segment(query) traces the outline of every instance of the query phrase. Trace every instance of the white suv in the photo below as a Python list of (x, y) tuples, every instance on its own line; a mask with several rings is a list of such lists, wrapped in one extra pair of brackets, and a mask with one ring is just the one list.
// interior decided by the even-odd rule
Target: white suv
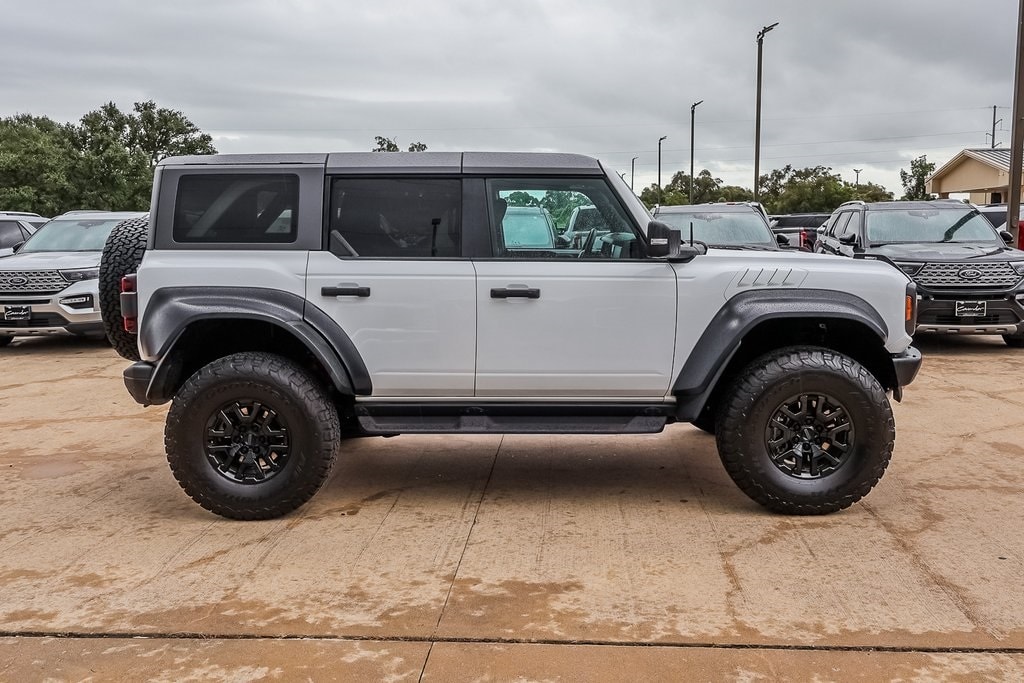
[(53, 219), (40, 228), (18, 247), (15, 254), (0, 259), (0, 347), (8, 345), (15, 335), (33, 335), (67, 333), (85, 336), (103, 335), (98, 296), (98, 269), (102, 249), (113, 227), (123, 221), (147, 216), (140, 212), (73, 212)]
[[(327, 478), (344, 437), (420, 433), (654, 433), (677, 421), (715, 432), (723, 464), (744, 493), (774, 511), (815, 515), (845, 509), (875, 485), (890, 460), (895, 432), (887, 391), (898, 399), (919, 368), (920, 354), (911, 346), (916, 300), (913, 282), (897, 268), (877, 261), (829, 259), (793, 252), (724, 251), (681, 243), (678, 232), (653, 219), (620, 178), (593, 158), (560, 154), (500, 153), (343, 153), (170, 158), (157, 166), (151, 220), (125, 223), (111, 234), (101, 267), (102, 312), (116, 350), (137, 361), (123, 373), (128, 390), (140, 404), (171, 403), (164, 440), (171, 469), (187, 494), (206, 509), (230, 518), (255, 519), (283, 515), (306, 502)], [(608, 231), (591, 229), (578, 246), (525, 246), (505, 239), (504, 218), (515, 206), (541, 206), (562, 230), (575, 207), (594, 206)]]

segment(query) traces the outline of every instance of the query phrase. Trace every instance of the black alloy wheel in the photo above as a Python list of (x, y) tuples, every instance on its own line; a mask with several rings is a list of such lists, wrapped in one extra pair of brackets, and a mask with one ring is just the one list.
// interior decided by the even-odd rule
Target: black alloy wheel
[(765, 442), (771, 462), (785, 474), (801, 479), (815, 479), (831, 475), (846, 463), (854, 446), (855, 430), (846, 407), (834, 397), (824, 394), (798, 394), (782, 402), (769, 419), (765, 432)]
[(267, 481), (281, 472), (289, 460), (291, 441), (288, 426), (284, 418), (270, 406), (255, 400), (235, 400), (221, 407), (208, 420), (206, 426), (206, 458), (219, 474), (231, 481), (244, 484), (253, 484)]

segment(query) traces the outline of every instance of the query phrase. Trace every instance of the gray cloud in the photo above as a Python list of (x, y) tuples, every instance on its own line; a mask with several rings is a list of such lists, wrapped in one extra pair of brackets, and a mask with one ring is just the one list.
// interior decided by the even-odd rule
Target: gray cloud
[(72, 121), (110, 99), (125, 108), (141, 98), (182, 110), (228, 152), (366, 150), (375, 134), (394, 136), (403, 144), (421, 139), (434, 150), (495, 149), (571, 151), (594, 154), (626, 173), (636, 155), (638, 187), (655, 179), (657, 138), (665, 134), (664, 176), (689, 165), (689, 105), (699, 99), (696, 162), (732, 184), (752, 185), (756, 32), (764, 23), (781, 22), (765, 41), (762, 170), (783, 166), (828, 165), (852, 179), (852, 167), (865, 168), (861, 176), (898, 191), (898, 169), (920, 153), (941, 164), (963, 146), (984, 146), (993, 104), (1010, 105), (1017, 3), (1010, 0), (980, 0), (967, 9), (957, 0), (828, 2), (803, 0), (694, 2), (573, 0), (504, 2), (377, 0), (373, 3), (253, 0), (185, 1), (158, 4), (119, 0), (76, 2), (0, 0), (6, 28), (0, 47), (0, 115), (27, 112)]

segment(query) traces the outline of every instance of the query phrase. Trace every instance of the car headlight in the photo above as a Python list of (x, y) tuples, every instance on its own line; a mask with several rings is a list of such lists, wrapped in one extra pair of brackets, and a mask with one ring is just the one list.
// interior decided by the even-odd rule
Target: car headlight
[(901, 263), (897, 262), (897, 266), (905, 273), (910, 276), (914, 276), (923, 268), (924, 264), (922, 263)]
[(71, 282), (85, 281), (99, 278), (99, 267), (94, 268), (73, 270), (62, 270), (58, 272), (67, 280)]
[(1024, 275), (1024, 260), (1019, 262), (1010, 262), (1010, 265), (1018, 275)]

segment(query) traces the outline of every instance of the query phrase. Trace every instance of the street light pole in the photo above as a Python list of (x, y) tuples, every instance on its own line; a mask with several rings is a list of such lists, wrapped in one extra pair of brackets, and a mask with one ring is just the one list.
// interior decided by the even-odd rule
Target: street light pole
[(765, 35), (777, 26), (779, 22), (764, 27), (757, 33), (757, 67), (756, 90), (755, 139), (754, 174), (754, 180), (753, 195), (754, 201), (758, 201), (759, 197), (759, 172), (760, 150), (761, 122), (761, 100), (762, 78), (762, 58), (763, 40)]
[(635, 162), (639, 157), (634, 156), (631, 161), (631, 170), (630, 189), (634, 191), (635, 169)]
[(855, 173), (855, 185), (859, 190), (859, 175), (863, 169), (853, 169)]
[(661, 151), (662, 147), (662, 142), (667, 139), (667, 136), (661, 136), (658, 141), (658, 204), (662, 204), (662, 178), (661, 174), (662, 164), (661, 165), (662, 157)]
[(1017, 32), (1017, 44), (1011, 131), (1010, 165), (1009, 172), (1009, 193), (1007, 205), (1007, 220), (1005, 228), (1012, 233), (1014, 246), (1020, 246), (1019, 218), (1022, 180), (1022, 164), (1024, 164), (1024, 0), (1021, 0), (1020, 5)]
[(696, 107), (704, 101), (702, 100), (691, 105), (691, 119), (690, 162), (690, 172), (689, 195), (689, 204), (692, 205), (694, 197), (694, 139), (695, 111)]

